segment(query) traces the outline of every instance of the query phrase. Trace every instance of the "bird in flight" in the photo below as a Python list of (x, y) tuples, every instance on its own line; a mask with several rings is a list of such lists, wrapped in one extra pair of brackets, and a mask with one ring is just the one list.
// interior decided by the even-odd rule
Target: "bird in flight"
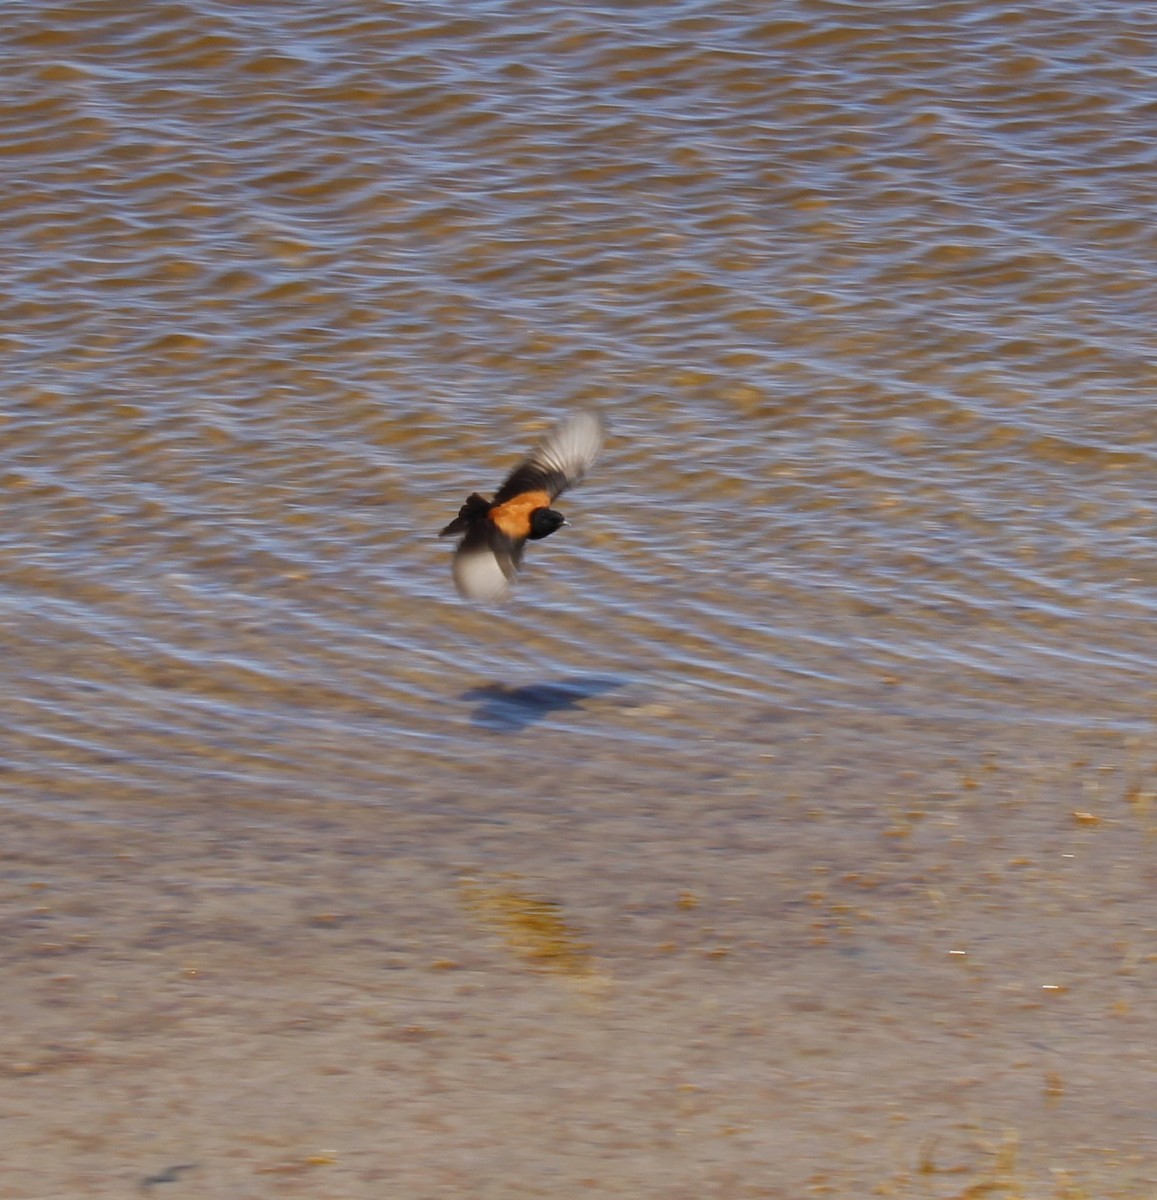
[(602, 450), (605, 428), (600, 415), (582, 411), (563, 419), (535, 449), (517, 466), (490, 501), (476, 492), (470, 495), (455, 518), (440, 532), (440, 536), (462, 535), (451, 567), (457, 590), (464, 599), (479, 603), (497, 603), (508, 597), (521, 562), (526, 541), (544, 538), (568, 523), (550, 504), (564, 491), (580, 481)]

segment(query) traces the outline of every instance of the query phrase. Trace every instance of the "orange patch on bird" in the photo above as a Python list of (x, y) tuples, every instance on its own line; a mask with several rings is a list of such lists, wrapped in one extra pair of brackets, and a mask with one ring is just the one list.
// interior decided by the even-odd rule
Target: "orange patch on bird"
[(523, 493), (490, 510), (488, 517), (502, 533), (513, 540), (522, 540), (527, 538), (530, 532), (530, 519), (533, 512), (540, 508), (549, 508), (551, 497), (546, 491), (533, 491)]

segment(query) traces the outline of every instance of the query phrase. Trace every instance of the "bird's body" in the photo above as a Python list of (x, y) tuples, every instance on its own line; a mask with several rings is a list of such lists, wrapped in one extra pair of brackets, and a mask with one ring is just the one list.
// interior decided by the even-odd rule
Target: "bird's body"
[(532, 520), (533, 514), (540, 510), (550, 511), (551, 496), (546, 491), (531, 491), (520, 494), (501, 504), (493, 505), (488, 514), (488, 518), (505, 534), (513, 539), (533, 537)]
[(457, 517), (441, 531), (440, 536), (463, 535), (454, 556), (453, 573), (457, 588), (462, 598), (481, 603), (502, 601), (508, 596), (522, 558), (526, 541), (543, 539), (567, 523), (560, 513), (550, 507), (556, 497), (581, 479), (600, 453), (604, 435), (603, 421), (597, 415), (583, 412), (565, 419), (520, 463), (491, 500), (473, 492), (463, 504)]

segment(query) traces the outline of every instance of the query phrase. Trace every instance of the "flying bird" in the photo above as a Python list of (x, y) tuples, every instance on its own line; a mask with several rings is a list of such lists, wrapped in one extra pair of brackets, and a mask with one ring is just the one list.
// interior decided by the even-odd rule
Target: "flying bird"
[(455, 517), (438, 536), (462, 535), (453, 560), (453, 577), (460, 596), (477, 603), (497, 603), (508, 597), (521, 562), (526, 541), (543, 539), (569, 522), (550, 505), (561, 493), (581, 480), (602, 449), (605, 427), (600, 415), (582, 411), (566, 418), (517, 466), (490, 501), (476, 492), (470, 495)]

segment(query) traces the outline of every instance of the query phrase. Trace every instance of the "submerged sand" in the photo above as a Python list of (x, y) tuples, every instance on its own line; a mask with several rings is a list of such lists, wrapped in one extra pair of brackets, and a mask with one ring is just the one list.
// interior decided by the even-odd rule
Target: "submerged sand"
[(7, 816), (3, 855), (6, 1020), (0, 1050), (4, 1153), (0, 1197), (410, 1197), (615, 1196), (676, 1198), (782, 1196), (1151, 1196), (1157, 1183), (1155, 832), (1157, 820), (1144, 748), (1110, 736), (1059, 734), (1052, 745), (1007, 745), (1007, 734), (946, 730), (909, 736), (882, 721), (852, 729), (791, 729), (773, 795), (730, 786), (677, 796), (609, 796), (563, 812), (477, 801), (469, 812), (291, 807), (152, 814), (149, 826), (55, 818), (51, 807)]

